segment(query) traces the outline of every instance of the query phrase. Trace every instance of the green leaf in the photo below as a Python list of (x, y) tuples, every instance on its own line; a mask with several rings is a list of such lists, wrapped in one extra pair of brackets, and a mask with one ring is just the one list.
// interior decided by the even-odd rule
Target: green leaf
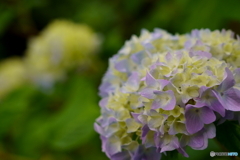
[(240, 20), (239, 7), (236, 7), (240, 5), (240, 1), (238, 0), (232, 0), (227, 3), (227, 7), (226, 8), (226, 3), (223, 1), (218, 1), (220, 2), (218, 6), (218, 8), (219, 12), (217, 12), (219, 15), (229, 20), (229, 19), (232, 20), (238, 20), (238, 21)]
[(77, 11), (73, 18), (73, 20), (77, 21), (82, 23), (83, 22), (91, 26), (97, 30), (98, 31), (108, 31), (108, 28), (110, 28), (111, 24), (115, 23), (117, 18), (117, 16), (114, 9), (112, 8), (111, 4), (107, 3), (103, 3), (97, 0), (91, 0), (83, 5), (79, 5), (79, 8), (75, 10), (77, 10)]
[(0, 138), (2, 138), (9, 130), (11, 128), (15, 121), (17, 121), (27, 109), (28, 106), (32, 96), (33, 96), (36, 90), (35, 89), (30, 87), (31, 86), (23, 86), (9, 94), (5, 99), (0, 102), (0, 119), (1, 123), (0, 128)]
[(176, 150), (172, 151), (167, 151), (165, 156), (163, 153), (162, 156), (161, 160), (178, 160), (178, 151)]
[(14, 10), (12, 10), (8, 8), (6, 8), (2, 6), (0, 6), (0, 14), (1, 12), (0, 17), (0, 25), (1, 23), (0, 28), (0, 37), (7, 28), (10, 23), (13, 19), (15, 15), (13, 11)]
[(33, 118), (28, 117), (25, 121), (23, 121), (21, 126), (22, 128), (21, 132), (15, 137), (14, 142), (15, 143), (14, 146), (16, 146), (16, 152), (21, 155), (38, 158), (41, 156), (44, 151), (48, 149), (47, 142), (48, 144), (49, 135), (49, 131), (51, 126), (49, 122), (49, 118), (43, 115), (35, 115), (35, 117)]
[(240, 153), (240, 126), (237, 122), (231, 121), (227, 121), (222, 124), (216, 127), (216, 139), (230, 152), (236, 152)]
[(67, 95), (68, 96), (64, 97), (66, 101), (62, 110), (54, 117), (52, 127), (52, 132), (50, 140), (50, 144), (54, 150), (67, 150), (75, 148), (80, 146), (90, 139), (94, 134), (95, 132), (93, 128), (93, 124), (98, 115), (97, 96), (96, 92), (92, 83), (87, 79), (79, 76), (75, 76), (71, 79), (69, 88), (65, 90)]
[(193, 1), (189, 2), (186, 6), (184, 14), (185, 14), (186, 18), (184, 18), (182, 22), (180, 21), (178, 22), (182, 24), (181, 26), (180, 24), (181, 30), (185, 31), (183, 32), (188, 32), (193, 29), (196, 28), (200, 29), (203, 28), (217, 29), (218, 27), (222, 25), (223, 22), (223, 18), (220, 14), (221, 11), (218, 10), (219, 2), (218, 0), (213, 0), (209, 1), (207, 0), (203, 0), (201, 1)]
[[(198, 160), (209, 159), (210, 157), (210, 152), (212, 151), (219, 152), (223, 152), (224, 150), (220, 148), (220, 147), (217, 143), (215, 139), (208, 139), (208, 145), (206, 149), (202, 150), (195, 150), (188, 146), (186, 147), (186, 151), (189, 156), (190, 157), (184, 157), (181, 153), (180, 155), (180, 152), (178, 156), (179, 160), (187, 160), (191, 159)], [(224, 157), (224, 160), (230, 160), (230, 158), (228, 157)], [(217, 157), (215, 157), (211, 159), (217, 160), (216, 159)]]

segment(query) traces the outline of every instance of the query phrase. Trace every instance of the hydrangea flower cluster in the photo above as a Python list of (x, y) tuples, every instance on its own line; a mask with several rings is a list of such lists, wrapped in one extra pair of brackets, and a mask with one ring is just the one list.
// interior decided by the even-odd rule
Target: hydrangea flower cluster
[(2, 61), (0, 64), (0, 99), (1, 99), (6, 95), (24, 83), (25, 83), (26, 79), (26, 72), (25, 67), (23, 61), (19, 58), (15, 57)]
[(61, 79), (65, 76), (66, 72), (72, 69), (77, 67), (82, 68), (87, 68), (93, 66), (96, 60), (95, 54), (99, 48), (100, 43), (100, 39), (98, 35), (93, 32), (91, 28), (86, 25), (80, 24), (76, 24), (70, 21), (62, 20), (55, 20), (47, 26), (47, 28), (42, 31), (40, 35), (30, 40), (26, 53), (26, 57), (25, 59), (30, 77), (30, 79), (34, 82), (43, 86), (50, 86), (57, 80)]
[(208, 139), (214, 138), (216, 134), (216, 129), (213, 122), (217, 121), (222, 122), (227, 119), (239, 119), (238, 112), (240, 108), (240, 65), (240, 39), (234, 39), (232, 31), (227, 31), (193, 30), (190, 34), (182, 35), (172, 35), (161, 29), (156, 29), (152, 34), (144, 29), (139, 37), (133, 36), (130, 41), (127, 41), (121, 50), (109, 60), (109, 67), (102, 81), (100, 88), (100, 95), (103, 99), (100, 101), (101, 111), (101, 115), (94, 125), (96, 131), (101, 135), (102, 145), (102, 149), (110, 159), (115, 160), (133, 159), (134, 160), (159, 160), (163, 152), (176, 150), (188, 158), (185, 149), (187, 145), (196, 150), (202, 150), (206, 148), (208, 144)]

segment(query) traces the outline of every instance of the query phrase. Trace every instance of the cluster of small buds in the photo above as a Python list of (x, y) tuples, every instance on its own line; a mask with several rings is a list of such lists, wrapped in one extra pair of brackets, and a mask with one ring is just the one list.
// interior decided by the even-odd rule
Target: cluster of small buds
[(40, 35), (30, 40), (26, 53), (26, 57), (25, 59), (28, 70), (29, 76), (32, 81), (43, 86), (51, 86), (57, 80), (64, 78), (67, 71), (76, 68), (89, 68), (94, 65), (94, 64), (97, 59), (95, 54), (98, 50), (100, 45), (100, 37), (96, 34), (86, 25), (80, 24), (76, 24), (70, 21), (62, 20), (55, 20), (46, 27), (40, 34)]
[(27, 75), (23, 61), (20, 58), (14, 57), (0, 62), (0, 100), (6, 96), (8, 94), (21, 85), (26, 82), (26, 73)]
[(193, 30), (191, 34), (181, 35), (172, 35), (161, 29), (156, 29), (152, 34), (144, 29), (139, 37), (133, 36), (130, 41), (127, 41), (121, 50), (109, 60), (109, 67), (102, 81), (100, 88), (100, 95), (103, 99), (100, 101), (101, 111), (101, 115), (96, 121), (94, 125), (96, 131), (101, 135), (102, 145), (102, 149), (110, 159), (115, 160), (131, 159), (136, 160), (159, 160), (163, 152), (176, 150), (188, 158), (185, 148), (188, 146), (196, 150), (204, 150), (208, 145), (208, 139), (214, 138), (216, 134), (216, 129), (213, 122), (219, 121), (220, 123), (227, 119), (240, 119), (237, 111), (240, 111), (240, 68), (238, 68), (240, 61), (238, 58), (240, 54), (240, 39), (234, 39), (232, 31), (225, 31)]

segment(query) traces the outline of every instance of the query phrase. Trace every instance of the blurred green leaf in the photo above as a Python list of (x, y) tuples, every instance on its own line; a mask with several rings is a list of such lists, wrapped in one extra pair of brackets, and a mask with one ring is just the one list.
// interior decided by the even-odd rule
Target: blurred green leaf
[(153, 8), (149, 11), (149, 16), (141, 20), (140, 26), (137, 28), (140, 29), (145, 28), (151, 31), (155, 28), (166, 28), (168, 24), (169, 24), (172, 19), (173, 15), (174, 17), (174, 12), (171, 11), (176, 9), (175, 8), (174, 5), (172, 5), (171, 1), (159, 1), (159, 2), (155, 4)]
[(193, 29), (196, 28), (200, 29), (202, 28), (206, 28), (215, 29), (222, 24), (223, 20), (220, 14), (221, 14), (218, 10), (219, 1), (217, 0), (213, 0), (209, 1), (207, 0), (204, 0), (200, 1), (190, 1), (186, 6), (184, 14), (185, 14), (185, 17), (182, 22), (181, 29), (184, 32), (188, 32)]
[(0, 6), (0, 36), (4, 33), (11, 21), (13, 20), (14, 16), (14, 11), (1, 5)]
[(53, 120), (52, 131), (50, 142), (53, 149), (58, 150), (68, 150), (81, 145), (85, 143), (95, 133), (93, 128), (93, 124), (95, 120), (98, 115), (97, 98), (96, 92), (92, 83), (87, 79), (83, 77), (78, 76), (74, 76), (71, 80), (69, 84), (71, 85), (69, 87), (66, 91), (67, 95), (64, 97), (66, 102), (61, 112), (56, 115)]
[(237, 122), (231, 121), (227, 121), (222, 124), (216, 127), (216, 137), (219, 142), (230, 152), (236, 152), (240, 153), (240, 126)]
[(27, 0), (18, 1), (21, 3), (21, 6), (26, 7), (24, 8), (30, 9), (34, 7), (38, 7), (43, 6), (47, 4), (47, 1), (45, 0), (30, 0), (32, 1)]
[(51, 125), (49, 122), (49, 117), (42, 115), (34, 115), (38, 117), (36, 117), (33, 119), (26, 119), (29, 121), (24, 121), (22, 124), (22, 131), (19, 136), (16, 137), (15, 142), (16, 142), (15, 146), (17, 147), (17, 151), (16, 152), (21, 155), (38, 158), (44, 153), (44, 151), (48, 149), (47, 145), (49, 136), (49, 132)]
[(111, 5), (111, 3), (103, 3), (100, 1), (96, 0), (92, 0), (82, 5), (81, 4), (77, 10), (77, 13), (73, 16), (73, 20), (74, 20), (81, 23), (86, 23), (91, 26), (97, 31), (108, 31), (109, 28), (113, 26), (113, 25), (116, 21), (117, 17), (116, 11), (114, 9)]
[(233, 20), (240, 20), (239, 7), (236, 6), (240, 6), (240, 1), (238, 0), (230, 0), (232, 1), (228, 1), (227, 5), (224, 1), (217, 1), (219, 2), (218, 5), (218, 12), (215, 13), (219, 14), (217, 15), (223, 17), (225, 21), (226, 20), (228, 19)]
[(22, 115), (26, 110), (29, 105), (31, 98), (35, 92), (36, 90), (33, 88), (29, 86), (24, 86), (22, 87), (21, 87), (11, 93), (0, 102), (0, 119), (1, 123), (0, 128), (0, 138), (2, 138), (7, 131), (11, 128), (13, 123), (21, 117)]
[(117, 29), (112, 29), (108, 31), (108, 33), (105, 38), (104, 36), (104, 41), (103, 46), (106, 48), (107, 52), (104, 52), (104, 58), (108, 59), (110, 57), (117, 53), (118, 49), (119, 51), (121, 47), (122, 46), (124, 45), (124, 41), (120, 30), (118, 29), (120, 28), (115, 28)]
[[(186, 152), (188, 153), (189, 157), (185, 157), (181, 154), (178, 155), (179, 160), (189, 160), (189, 158), (196, 160), (198, 160), (209, 159), (210, 157), (210, 152), (212, 151), (219, 152), (223, 152), (224, 150), (220, 148), (220, 147), (217, 143), (215, 139), (209, 139), (208, 141), (208, 145), (206, 149), (202, 150), (195, 150), (188, 146), (187, 148), (186, 146)], [(215, 157), (211, 158), (211, 159), (215, 160), (219, 158), (220, 157)], [(224, 157), (225, 160), (229, 160), (231, 158), (227, 157)]]
[(123, 7), (125, 11), (128, 15), (132, 16), (137, 13), (138, 13), (138, 12), (144, 4), (144, 2), (148, 2), (145, 0), (134, 0), (128, 1), (130, 0), (126, 0), (122, 1), (124, 2), (122, 9)]
[(162, 156), (161, 160), (178, 160), (178, 151), (176, 150), (172, 151), (167, 151), (165, 156), (163, 153)]

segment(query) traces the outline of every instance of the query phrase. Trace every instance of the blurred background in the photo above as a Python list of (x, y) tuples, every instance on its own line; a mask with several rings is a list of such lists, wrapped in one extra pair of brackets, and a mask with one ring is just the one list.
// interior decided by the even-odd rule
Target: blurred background
[[(223, 1), (215, 0), (203, 0), (199, 1), (185, 0), (116, 0), (112, 1), (106, 0), (0, 0), (0, 7), (0, 160), (107, 160), (105, 154), (101, 152), (101, 145), (98, 134), (93, 130), (93, 123), (100, 114), (98, 91), (99, 84), (108, 64), (108, 58), (115, 54), (133, 34), (139, 35), (142, 27), (151, 31), (155, 28), (162, 28), (172, 33), (186, 33), (194, 29), (208, 28), (212, 30), (217, 29), (230, 29), (240, 35), (240, 16), (239, 12), (240, 0)], [(207, 150), (201, 151), (188, 150), (191, 159), (208, 159), (210, 151), (225, 151), (212, 139)], [(185, 159), (180, 154), (178, 159)], [(219, 160), (222, 157), (214, 157)]]

